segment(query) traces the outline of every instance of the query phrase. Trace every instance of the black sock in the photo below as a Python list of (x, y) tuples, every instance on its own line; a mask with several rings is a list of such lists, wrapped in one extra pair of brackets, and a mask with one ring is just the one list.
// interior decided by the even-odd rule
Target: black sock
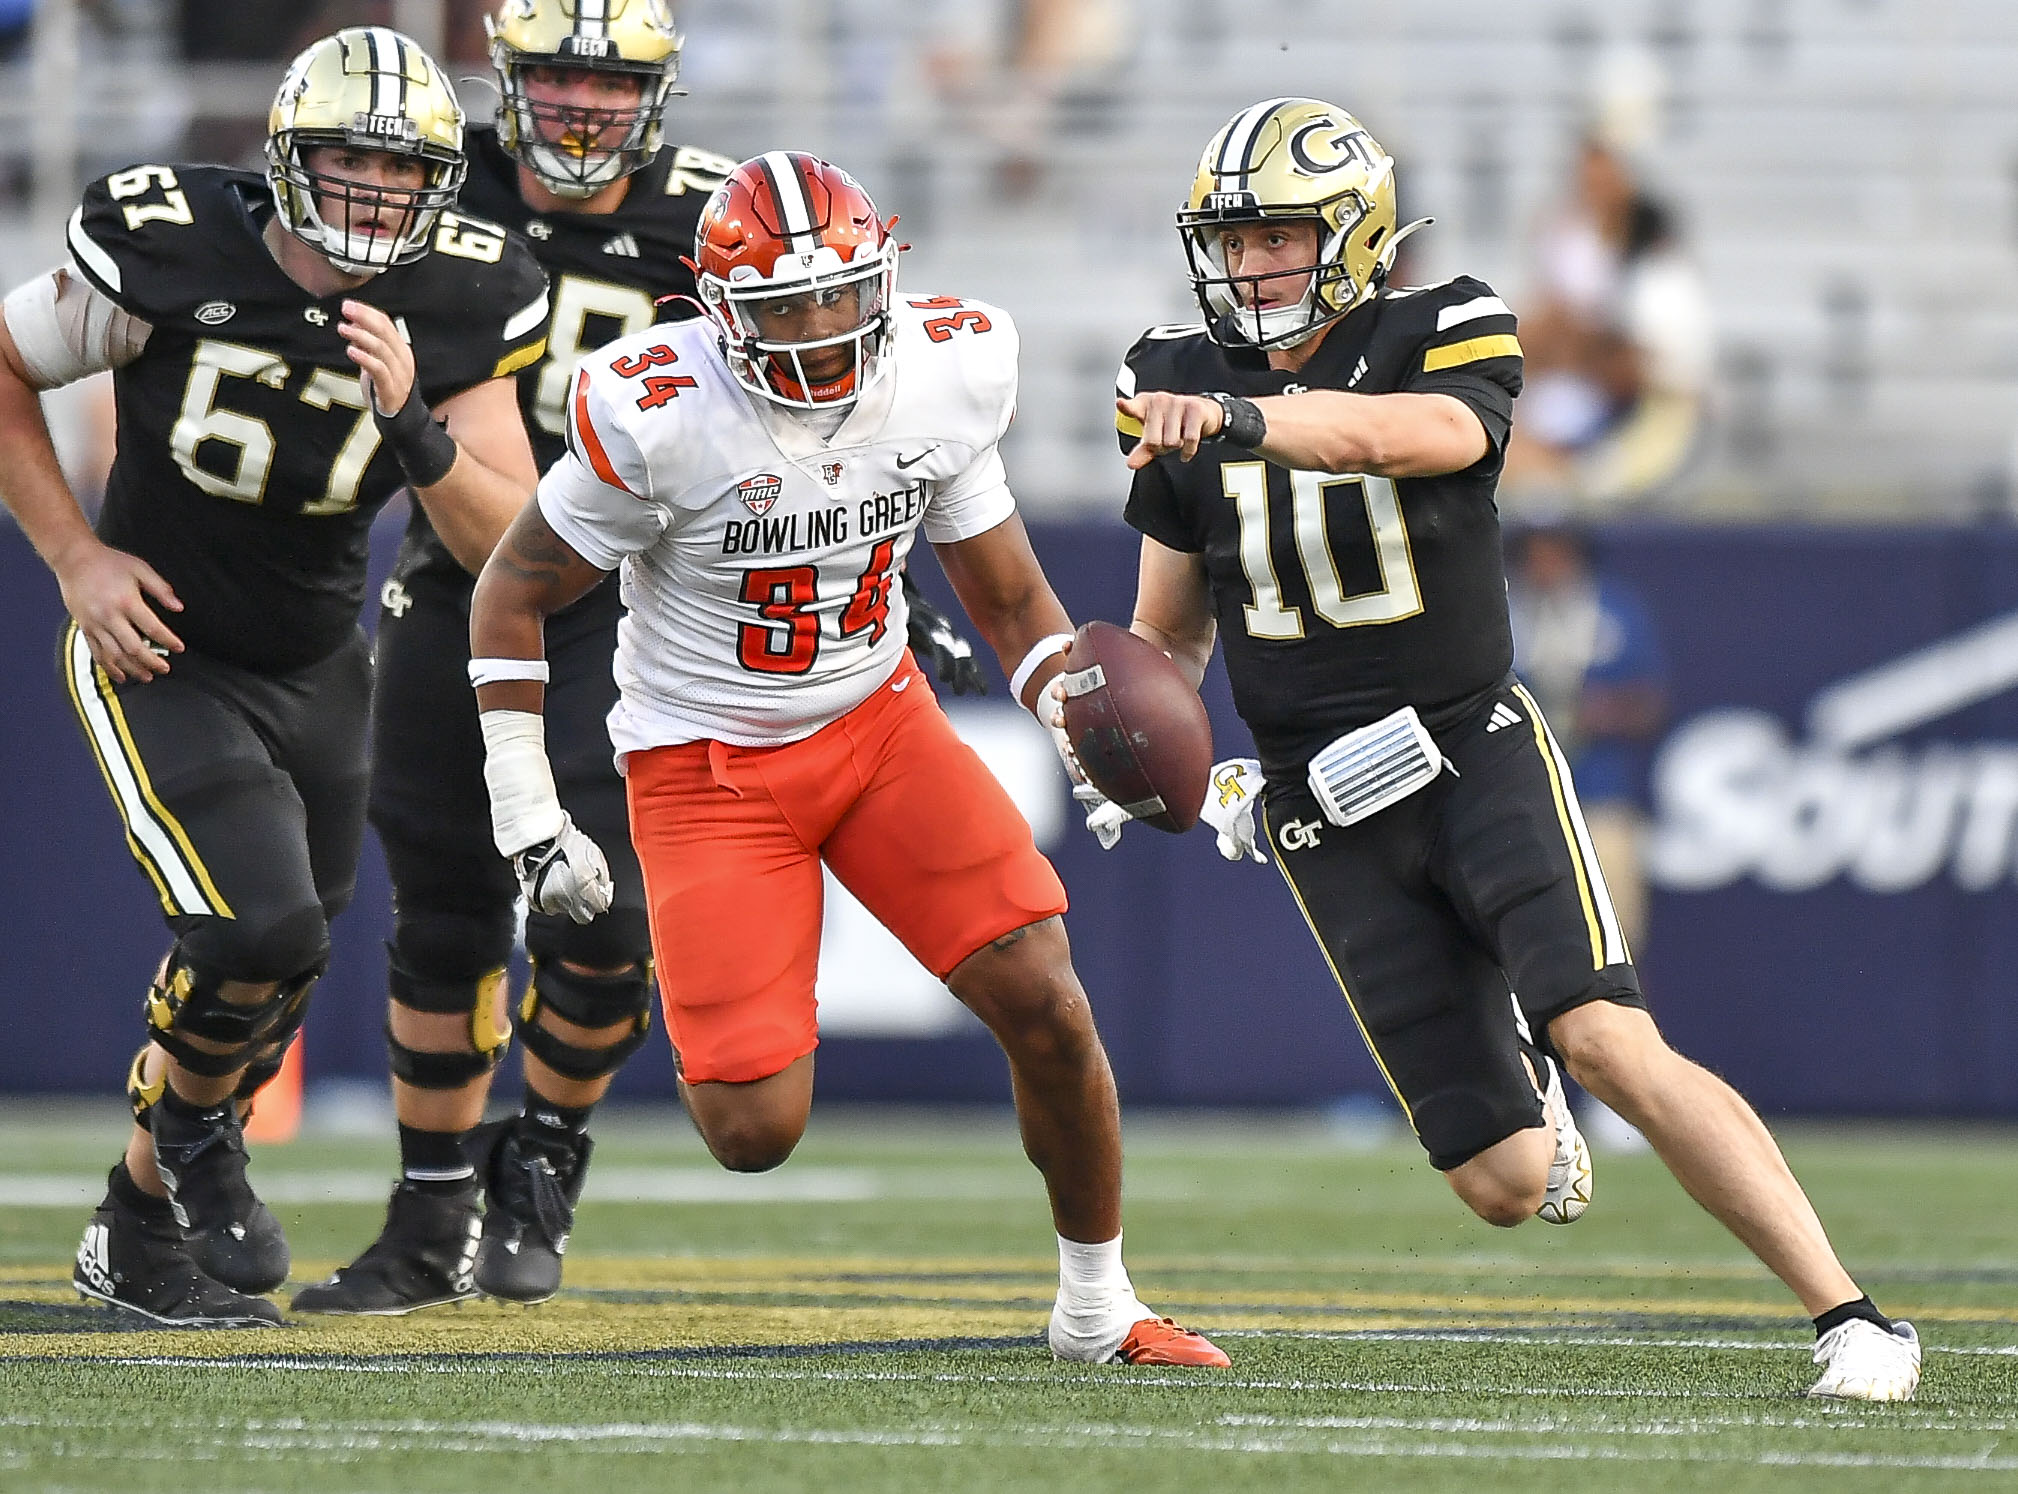
[(1847, 1322), (1857, 1319), (1869, 1321), (1889, 1333), (1894, 1331), (1892, 1321), (1879, 1311), (1869, 1296), (1865, 1295), (1856, 1300), (1839, 1305), (1813, 1319), (1818, 1338)]
[(462, 1191), (471, 1185), (475, 1170), (464, 1149), (464, 1133), (432, 1131), (400, 1124), (398, 1128), (402, 1174), (405, 1180), (424, 1192), (450, 1194)]
[(228, 1116), (235, 1116), (235, 1109), (229, 1097), (207, 1105), (198, 1105), (184, 1099), (169, 1084), (164, 1086), (160, 1099), (155, 1102), (154, 1110), (164, 1114), (178, 1124), (178, 1128), (184, 1132), (210, 1130), (223, 1123)]
[(593, 1106), (570, 1107), (554, 1103), (528, 1087), (524, 1107), (517, 1121), (520, 1136), (531, 1142), (571, 1142), (586, 1133)]
[(132, 1176), (123, 1157), (111, 1171), (108, 1180), (108, 1193), (111, 1199), (129, 1212), (148, 1218), (172, 1218), (172, 1205), (168, 1198), (151, 1195), (142, 1190)]

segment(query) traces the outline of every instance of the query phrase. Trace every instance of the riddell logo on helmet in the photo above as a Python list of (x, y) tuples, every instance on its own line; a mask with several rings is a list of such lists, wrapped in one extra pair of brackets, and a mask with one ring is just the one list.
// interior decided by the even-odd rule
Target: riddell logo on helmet
[(737, 484), (736, 494), (742, 502), (754, 515), (763, 516), (774, 505), (782, 491), (782, 479), (774, 474), (761, 474)]

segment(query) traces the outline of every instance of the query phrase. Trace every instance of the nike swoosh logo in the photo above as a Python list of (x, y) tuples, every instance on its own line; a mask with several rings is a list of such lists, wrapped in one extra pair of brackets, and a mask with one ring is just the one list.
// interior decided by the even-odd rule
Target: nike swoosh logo
[(906, 676), (893, 683), (891, 687), (893, 693), (902, 693), (908, 686), (911, 682), (913, 676)]
[(896, 466), (901, 470), (906, 470), (938, 449), (938, 445), (934, 445), (908, 458), (901, 456), (896, 457)]

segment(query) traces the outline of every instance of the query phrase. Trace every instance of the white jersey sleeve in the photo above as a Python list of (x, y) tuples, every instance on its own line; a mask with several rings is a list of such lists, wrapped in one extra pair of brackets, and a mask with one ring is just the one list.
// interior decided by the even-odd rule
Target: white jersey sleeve
[(616, 569), (625, 558), (657, 544), (670, 518), (665, 508), (651, 500), (651, 475), (640, 446), (624, 422), (616, 402), (586, 362), (578, 369), (567, 415), (567, 452), (541, 479), (536, 497), (542, 514), (553, 531), (587, 561), (605, 571)]
[(1016, 508), (998, 445), (1014, 417), (1017, 396), (1019, 336), (1011, 318), (998, 308), (968, 302), (956, 314), (981, 318), (950, 334), (973, 338), (957, 365), (964, 377), (957, 388), (946, 391), (947, 399), (964, 406), (964, 422), (993, 433), (963, 469), (937, 484), (920, 526), (925, 539), (934, 544), (957, 542), (1001, 525)]

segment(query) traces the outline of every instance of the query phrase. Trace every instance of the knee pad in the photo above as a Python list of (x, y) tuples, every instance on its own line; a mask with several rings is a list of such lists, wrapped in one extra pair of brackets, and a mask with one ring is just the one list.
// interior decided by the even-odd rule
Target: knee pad
[(1434, 1167), (1443, 1172), (1454, 1169), (1511, 1135), (1542, 1123), (1541, 1100), (1530, 1092), (1524, 1104), (1515, 1095), (1501, 1099), (1477, 1089), (1463, 1088), (1436, 1091), (1419, 1099), (1411, 1108), (1416, 1132)]
[(149, 1082), (144, 1075), (144, 1062), (152, 1043), (142, 1046), (135, 1055), (129, 1068), (126, 1090), (135, 1122), (143, 1129), (151, 1129), (149, 1117), (153, 1106), (161, 1097), (166, 1087), (166, 1069)]
[[(180, 942), (171, 953), (164, 977), (150, 987), (145, 1008), (152, 1039), (191, 1073), (220, 1078), (247, 1066), (247, 1049), (276, 1045), (282, 1053), (304, 1019), (308, 995), (322, 971), (322, 963), (283, 979), (273, 993), (257, 1003), (232, 1003), (221, 997), (222, 979), (191, 962)], [(191, 1036), (217, 1044), (228, 1051), (214, 1053), (190, 1044)], [(133, 1079), (138, 1082), (138, 1060)]]
[(422, 902), (401, 896), (388, 952), (394, 968), (420, 980), (477, 979), (508, 962), (515, 942), (515, 915), (509, 901), (489, 907), (489, 899), (472, 899), (466, 906), (448, 907), (439, 895)]
[(469, 980), (429, 980), (412, 974), (393, 950), (390, 968), (390, 992), (393, 1002), (416, 1011), (467, 1016), (471, 1049), (443, 1052), (414, 1049), (396, 1039), (389, 1021), (385, 1034), (393, 1076), (414, 1087), (433, 1090), (457, 1090), (494, 1069), (509, 1046), (511, 1025), (496, 1019), (497, 995), (507, 976), (502, 966)]
[[(653, 978), (649, 962), (634, 963), (629, 970), (613, 975), (588, 975), (568, 969), (560, 960), (535, 960), (533, 979), (519, 1010), (520, 1038), (526, 1049), (562, 1077), (582, 1082), (614, 1074), (643, 1043), (649, 1033)], [(542, 1008), (577, 1026), (595, 1029), (630, 1023), (630, 1030), (607, 1047), (591, 1048), (567, 1042), (538, 1023), (537, 1014)]]
[(648, 915), (643, 908), (616, 904), (584, 926), (555, 915), (532, 915), (528, 918), (525, 939), (527, 951), (537, 966), (558, 965), (562, 959), (594, 970), (615, 970), (630, 966), (648, 967), (652, 956)]
[(290, 981), (306, 971), (319, 972), (327, 966), (330, 953), (328, 922), (320, 905), (311, 904), (268, 920), (203, 916), (180, 928), (177, 947), (192, 966), (219, 980), (259, 983)]

